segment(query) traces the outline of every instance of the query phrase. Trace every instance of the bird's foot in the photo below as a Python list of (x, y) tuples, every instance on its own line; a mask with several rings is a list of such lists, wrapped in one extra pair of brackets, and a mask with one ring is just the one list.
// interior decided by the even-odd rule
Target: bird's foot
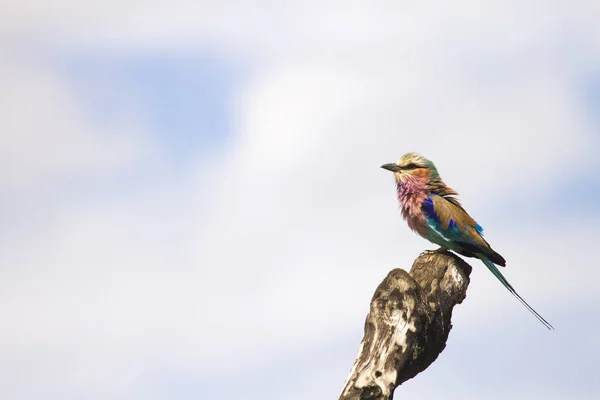
[(427, 250), (421, 253), (420, 256), (424, 255), (443, 254), (448, 252), (448, 249), (444, 247), (441, 247), (435, 250)]

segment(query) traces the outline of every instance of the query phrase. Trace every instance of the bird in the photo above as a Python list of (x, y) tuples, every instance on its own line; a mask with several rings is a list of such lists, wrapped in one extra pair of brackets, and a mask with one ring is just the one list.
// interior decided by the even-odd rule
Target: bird
[(432, 252), (445, 252), (450, 250), (467, 257), (479, 258), (505, 288), (523, 304), (549, 331), (555, 328), (526, 302), (516, 291), (496, 266), (506, 267), (506, 261), (500, 254), (493, 250), (489, 243), (483, 238), (483, 229), (465, 210), (457, 198), (458, 193), (444, 183), (433, 162), (414, 152), (410, 152), (401, 156), (397, 162), (385, 164), (380, 167), (394, 173), (398, 200), (400, 204), (402, 216), (406, 221), (410, 229), (429, 241), (442, 247)]

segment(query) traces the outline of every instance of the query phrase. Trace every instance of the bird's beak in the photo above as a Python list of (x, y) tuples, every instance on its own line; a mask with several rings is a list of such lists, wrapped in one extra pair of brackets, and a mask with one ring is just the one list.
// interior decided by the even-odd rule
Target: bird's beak
[(388, 163), (390, 164), (385, 164), (381, 166), (381, 168), (394, 172), (399, 172), (401, 169), (397, 164), (393, 163)]

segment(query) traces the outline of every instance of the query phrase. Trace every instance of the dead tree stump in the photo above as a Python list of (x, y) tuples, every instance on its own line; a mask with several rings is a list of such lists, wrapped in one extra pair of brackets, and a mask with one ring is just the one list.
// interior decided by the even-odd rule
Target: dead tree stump
[(401, 269), (393, 269), (375, 291), (365, 323), (365, 334), (359, 348), (359, 353), (348, 378), (339, 400), (384, 400), (393, 399), (394, 389), (407, 380), (412, 378), (429, 366), (444, 349), (451, 327), (451, 318), (453, 307), (464, 300), (472, 268), (459, 257), (449, 252), (426, 252), (416, 259), (409, 273)]

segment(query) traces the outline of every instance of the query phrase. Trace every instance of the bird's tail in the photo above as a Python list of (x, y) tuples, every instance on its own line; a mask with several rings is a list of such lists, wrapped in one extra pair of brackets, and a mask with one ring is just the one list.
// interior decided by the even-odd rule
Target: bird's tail
[(494, 275), (505, 287), (508, 291), (516, 297), (536, 318), (550, 330), (555, 328), (547, 321), (525, 301), (515, 290), (512, 286), (494, 264), (489, 258), (484, 256), (480, 258), (487, 267)]

